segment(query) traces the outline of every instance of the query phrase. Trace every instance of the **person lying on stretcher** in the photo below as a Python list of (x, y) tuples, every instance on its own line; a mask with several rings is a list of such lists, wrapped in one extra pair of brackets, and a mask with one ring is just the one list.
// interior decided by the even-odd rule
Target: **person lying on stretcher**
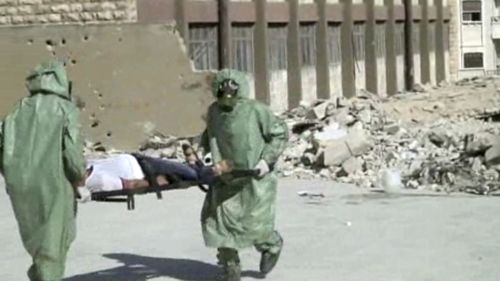
[(103, 191), (111, 191), (125, 189), (131, 189), (146, 188), (151, 186), (152, 181), (161, 186), (167, 184), (173, 179), (183, 181), (189, 181), (196, 182), (200, 184), (213, 184), (217, 177), (232, 170), (232, 166), (230, 162), (226, 161), (222, 161), (212, 166), (204, 166), (195, 156), (191, 148), (183, 147), (186, 158), (186, 163), (163, 159), (159, 159), (136, 154), (119, 154), (103, 159), (89, 160), (87, 166), (87, 171), (84, 186), (92, 193)]

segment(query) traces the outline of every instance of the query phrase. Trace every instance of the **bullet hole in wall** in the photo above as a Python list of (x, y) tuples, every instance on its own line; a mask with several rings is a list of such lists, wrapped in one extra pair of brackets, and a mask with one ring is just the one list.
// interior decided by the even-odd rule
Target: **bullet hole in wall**
[(100, 125), (100, 121), (98, 120), (94, 120), (91, 125), (91, 128), (95, 128), (99, 126)]
[(46, 47), (48, 51), (53, 51), (54, 47), (54, 42), (50, 39), (48, 39), (44, 42), (46, 43)]

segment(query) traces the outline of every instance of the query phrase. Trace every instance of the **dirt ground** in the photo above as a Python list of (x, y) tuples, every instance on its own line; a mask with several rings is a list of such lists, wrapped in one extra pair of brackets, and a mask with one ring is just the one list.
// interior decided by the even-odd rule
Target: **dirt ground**
[[(500, 274), (500, 220), (494, 219), (500, 211), (500, 197), (475, 197), (462, 194), (409, 193), (390, 195), (324, 181), (281, 180), (277, 224), (285, 239), (285, 247), (279, 265), (265, 280), (298, 281), (322, 281), (326, 280), (351, 281), (442, 281), (498, 280)], [(211, 280), (216, 273), (214, 250), (205, 248), (200, 234), (199, 213), (203, 198), (199, 190), (168, 192), (160, 202), (153, 194), (138, 197), (135, 211), (127, 211), (124, 205), (116, 203), (89, 203), (80, 206), (78, 221), (79, 232), (68, 259), (66, 281), (76, 281)], [(22, 247), (7, 195), (2, 187), (0, 195), (0, 280), (13, 281), (27, 280), (25, 273), (30, 261)], [(257, 272), (259, 255), (250, 249), (242, 252), (245, 280), (256, 280), (261, 278)], [(325, 198), (298, 197), (299, 191), (322, 192)]]

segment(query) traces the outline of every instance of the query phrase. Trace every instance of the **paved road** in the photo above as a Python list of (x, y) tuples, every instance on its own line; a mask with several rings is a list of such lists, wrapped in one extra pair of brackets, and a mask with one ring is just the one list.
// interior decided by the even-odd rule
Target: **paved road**
[[(421, 194), (387, 195), (329, 182), (283, 180), (280, 184), (280, 193), (278, 205), (278, 226), (287, 241), (280, 264), (266, 279), (272, 281), (463, 281), (500, 281), (500, 197), (473, 197), (465, 195), (444, 196), (439, 194)], [(137, 210), (128, 212), (123, 204), (91, 203), (80, 206), (78, 225), (78, 237), (71, 250), (67, 267), (67, 281), (102, 281), (183, 280), (187, 281), (208, 280), (217, 272), (213, 250), (205, 248), (200, 234), (199, 213), (203, 198), (197, 189), (166, 193), (161, 201), (150, 195), (141, 196), (137, 202)], [(7, 196), (2, 189), (0, 196), (0, 280), (11, 281), (27, 280), (25, 272), (30, 260), (22, 248)], [(257, 271), (259, 256), (250, 248), (242, 254), (246, 280), (260, 279)], [(321, 199), (298, 197), (297, 191), (323, 192), (326, 197)]]

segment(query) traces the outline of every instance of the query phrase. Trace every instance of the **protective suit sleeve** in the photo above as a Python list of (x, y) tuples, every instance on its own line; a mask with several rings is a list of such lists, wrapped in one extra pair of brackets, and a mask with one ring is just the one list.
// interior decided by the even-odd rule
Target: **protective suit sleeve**
[(79, 113), (76, 109), (70, 111), (67, 117), (63, 135), (63, 154), (64, 164), (66, 176), (71, 183), (74, 184), (82, 180), (85, 175), (85, 160), (83, 154), (83, 143), (81, 138), (80, 131)]
[(200, 145), (203, 150), (203, 153), (206, 154), (210, 152), (210, 144), (208, 134), (208, 129), (205, 129), (201, 136), (201, 138)]
[(265, 106), (262, 105), (257, 107), (258, 119), (260, 124), (261, 131), (266, 144), (263, 150), (262, 154), (260, 158), (266, 161), (267, 164), (272, 167), (276, 162), (286, 147), (287, 142), (289, 137), (288, 128), (285, 122), (277, 117)]

